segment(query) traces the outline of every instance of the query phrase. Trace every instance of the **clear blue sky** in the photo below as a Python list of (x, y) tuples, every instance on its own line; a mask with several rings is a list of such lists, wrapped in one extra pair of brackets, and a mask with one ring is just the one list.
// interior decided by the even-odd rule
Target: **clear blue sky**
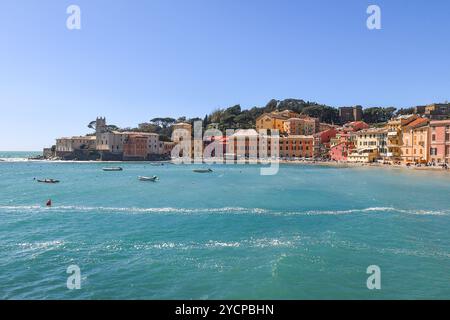
[[(121, 126), (133, 126), (157, 116), (202, 116), (214, 109), (240, 103), (243, 108), (265, 105), (270, 99), (298, 98), (336, 106), (351, 105), (404, 107), (450, 100), (450, 0), (397, 0), (393, 1), (337, 0), (119, 0), (110, 1), (96, 0), (2, 0), (0, 7), (0, 137), (0, 150), (38, 150), (53, 143), (56, 137), (88, 133), (86, 125), (98, 115), (106, 116), (109, 123)], [(71, 4), (80, 5), (82, 13), (82, 30), (70, 32), (66, 27), (66, 8)], [(366, 28), (366, 9), (369, 4), (378, 4), (382, 10), (382, 30), (371, 31)]]

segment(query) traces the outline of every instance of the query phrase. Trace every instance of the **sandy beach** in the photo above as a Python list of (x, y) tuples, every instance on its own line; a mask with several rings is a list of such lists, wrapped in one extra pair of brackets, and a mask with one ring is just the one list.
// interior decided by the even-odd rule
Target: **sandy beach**
[[(378, 163), (356, 163), (344, 162), (309, 160), (279, 160), (279, 164), (288, 165), (302, 165), (323, 166), (339, 168), (352, 168), (361, 167), (378, 168), (397, 169), (414, 170), (450, 173), (450, 170), (442, 168), (441, 166), (421, 166), (419, 167), (415, 166), (397, 165)], [(96, 163), (110, 164), (127, 163), (133, 163), (133, 161), (90, 161), (68, 160), (31, 159), (23, 158), (10, 158), (8, 159), (0, 159), (0, 163), (24, 162), (47, 163), (56, 163), (60, 164), (67, 163), (79, 163), (83, 164)], [(177, 165), (172, 161), (142, 161), (155, 164), (161, 163)], [(255, 164), (257, 162), (250, 162), (247, 160), (236, 160), (234, 164)], [(266, 165), (270, 164), (268, 162), (260, 161), (256, 164)], [(211, 164), (205, 162), (204, 165)], [(138, 161), (135, 163), (143, 163)]]

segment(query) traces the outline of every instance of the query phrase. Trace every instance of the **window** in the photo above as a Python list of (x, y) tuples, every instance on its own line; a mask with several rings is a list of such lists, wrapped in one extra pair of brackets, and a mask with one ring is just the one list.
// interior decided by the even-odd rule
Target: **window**
[(436, 135), (434, 134), (432, 134), (432, 141), (436, 141)]

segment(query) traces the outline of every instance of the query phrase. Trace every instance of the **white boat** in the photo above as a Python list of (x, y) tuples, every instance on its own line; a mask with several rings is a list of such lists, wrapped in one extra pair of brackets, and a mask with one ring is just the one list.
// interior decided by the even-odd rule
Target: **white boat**
[(141, 181), (148, 181), (155, 182), (159, 180), (160, 179), (156, 176), (150, 177), (140, 176), (137, 178)]
[(101, 170), (105, 171), (123, 171), (123, 168), (119, 167), (106, 167)]

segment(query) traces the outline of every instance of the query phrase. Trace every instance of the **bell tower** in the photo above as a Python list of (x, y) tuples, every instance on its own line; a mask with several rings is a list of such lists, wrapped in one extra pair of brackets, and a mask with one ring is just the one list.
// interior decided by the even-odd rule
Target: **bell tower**
[(96, 119), (96, 124), (95, 128), (96, 132), (96, 142), (97, 150), (102, 143), (102, 135), (105, 131), (106, 132), (107, 127), (106, 126), (106, 118), (98, 117)]
[(96, 119), (96, 132), (97, 134), (102, 133), (106, 131), (106, 118), (98, 117)]

